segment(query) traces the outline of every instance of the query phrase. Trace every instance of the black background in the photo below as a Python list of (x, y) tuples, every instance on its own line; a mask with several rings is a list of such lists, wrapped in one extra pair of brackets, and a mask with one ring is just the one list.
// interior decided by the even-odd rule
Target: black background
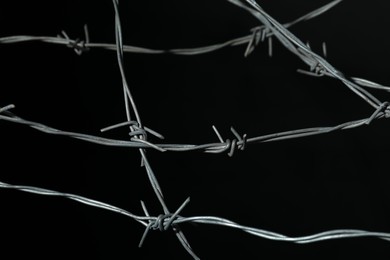
[[(308, 235), (332, 229), (351, 228), (390, 232), (388, 153), (390, 121), (380, 120), (367, 127), (324, 135), (287, 141), (253, 145), (229, 158), (226, 154), (214, 155), (196, 152), (184, 153), (163, 153), (149, 151), (148, 156), (163, 189), (168, 206), (173, 211), (190, 195), (191, 201), (181, 214), (185, 216), (210, 215), (224, 217), (242, 224), (294, 236)], [(338, 81), (327, 78), (313, 78), (295, 72), (297, 68), (308, 69), (299, 59), (274, 41), (274, 58), (267, 57), (267, 44), (260, 44), (248, 58), (244, 58), (245, 46), (227, 48), (210, 54), (191, 56), (125, 54), (126, 75), (145, 125), (163, 134), (167, 143), (205, 143), (218, 141), (210, 125), (216, 125), (225, 138), (232, 138), (229, 128), (233, 126), (241, 133), (247, 133), (249, 137), (276, 132), (315, 126), (328, 126), (370, 116), (374, 110)], [(1, 82), (0, 106), (15, 103), (14, 112), (21, 117), (65, 130), (119, 138), (128, 138), (124, 129), (101, 135), (99, 129), (125, 120), (121, 83), (115, 52), (95, 49), (78, 57), (70, 48), (42, 43), (20, 43), (0, 46)], [(172, 232), (151, 232), (140, 250), (137, 246), (144, 230), (143, 226), (128, 218), (61, 198), (49, 197), (8, 190), (0, 190), (1, 254), (17, 257), (111, 259), (153, 259), (160, 258), (190, 259)], [(46, 135), (29, 128), (0, 121), (1, 166), (0, 181), (16, 184), (35, 186), (82, 195), (116, 205), (142, 215), (140, 200), (144, 200), (150, 213), (156, 215), (163, 213), (150, 186), (136, 150), (101, 146), (63, 137)], [(223, 0), (207, 1), (153, 1), (121, 1), (120, 6), (124, 39), (125, 44), (161, 49), (202, 46), (249, 34), (249, 29), (259, 24), (246, 12)], [(291, 28), (292, 32), (304, 41), (309, 41), (313, 50), (320, 54), (322, 42), (327, 42), (328, 61), (348, 76), (356, 76), (389, 85), (388, 61), (390, 57), (388, 30), (390, 5), (384, 0), (367, 1), (346, 1), (319, 17)], [(389, 259), (390, 247), (387, 242), (372, 238), (335, 240), (307, 245), (300, 245), (269, 241), (223, 227), (186, 224), (182, 227), (196, 253), (203, 259), (237, 258), (248, 259), (272, 259), (296, 257), (303, 259), (350, 259), (357, 256), (374, 259)], [(0, 36), (19, 35), (42, 35), (55, 36), (64, 29), (71, 38), (83, 37), (83, 24), (88, 24), (92, 42), (114, 42), (114, 13), (111, 1), (1, 1), (0, 6)], [(327, 3), (328, 1), (265, 1), (258, 2), (270, 14), (281, 22), (287, 22)], [(390, 94), (373, 91), (383, 101), (390, 100)]]

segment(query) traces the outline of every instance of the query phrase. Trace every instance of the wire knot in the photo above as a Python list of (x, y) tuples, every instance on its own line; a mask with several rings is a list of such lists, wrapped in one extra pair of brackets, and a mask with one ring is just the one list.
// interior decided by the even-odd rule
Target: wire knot
[(100, 130), (101, 132), (105, 132), (111, 130), (125, 126), (129, 126), (130, 128), (129, 136), (131, 137), (131, 141), (138, 142), (145, 144), (153, 148), (162, 152), (166, 151), (166, 150), (158, 146), (147, 141), (148, 133), (160, 139), (164, 139), (164, 136), (163, 136), (157, 132), (145, 126), (141, 126), (137, 121), (127, 121), (120, 123), (106, 127)]
[(260, 41), (263, 42), (267, 36), (267, 35), (270, 31), (270, 29), (263, 26), (259, 26), (252, 28), (250, 31), (252, 32), (252, 36), (247, 46), (244, 56), (246, 57), (252, 53), (257, 45), (258, 45)]
[(84, 52), (89, 51), (89, 48), (85, 45), (89, 43), (89, 35), (87, 25), (84, 25), (85, 41), (78, 38), (74, 40), (70, 39), (70, 38), (66, 33), (65, 31), (61, 31), (61, 34), (63, 35), (58, 35), (58, 37), (62, 38), (68, 41), (67, 45), (66, 46), (73, 49), (76, 53), (77, 55), (81, 55)]
[[(178, 219), (179, 215), (179, 214), (183, 209), (189, 202), (191, 198), (187, 198), (182, 205), (174, 212), (176, 213), (172, 213), (166, 212), (168, 213), (158, 215), (158, 217), (149, 220), (149, 224), (147, 225), (140, 242), (138, 247), (142, 247), (143, 244), (147, 235), (150, 230), (157, 230), (164, 231), (168, 230), (172, 225), (172, 228), (175, 224), (174, 221)], [(141, 205), (146, 216), (150, 218), (150, 216), (143, 201), (141, 201)]]
[(235, 151), (239, 150), (243, 151), (245, 149), (247, 142), (247, 135), (245, 134), (241, 137), (236, 130), (232, 127), (230, 129), (233, 134), (236, 138), (232, 139), (233, 140), (227, 139), (224, 141), (221, 135), (215, 126), (212, 126), (213, 129), (221, 143), (225, 145), (220, 149), (213, 149), (212, 151), (208, 151), (208, 152), (221, 153), (227, 151), (229, 156), (232, 157)]
[(313, 64), (310, 68), (310, 71), (314, 73), (319, 77), (324, 76), (326, 72), (326, 70), (323, 66), (323, 65), (319, 63), (317, 63)]
[(311, 76), (320, 77), (324, 76), (325, 75), (327, 71), (321, 63), (315, 62), (310, 66), (310, 70), (309, 71), (301, 69), (297, 69), (297, 72)]
[(73, 49), (76, 53), (76, 54), (80, 55), (84, 52), (89, 50), (89, 48), (85, 46), (85, 41), (81, 40), (78, 38), (73, 41), (71, 39), (68, 44), (66, 46)]
[[(173, 218), (171, 221), (171, 218), (173, 214), (171, 213), (167, 214), (161, 214), (153, 221), (151, 221), (151, 224), (149, 228), (153, 230), (158, 230), (163, 231), (168, 230), (174, 220)], [(174, 217), (177, 218), (177, 217), (178, 216)]]
[(386, 101), (387, 102), (383, 102), (371, 116), (366, 120), (365, 124), (369, 125), (372, 121), (382, 116), (383, 116), (386, 118), (390, 118), (390, 103)]
[(386, 118), (390, 118), (390, 106), (387, 106), (385, 109), (384, 113), (385, 117)]

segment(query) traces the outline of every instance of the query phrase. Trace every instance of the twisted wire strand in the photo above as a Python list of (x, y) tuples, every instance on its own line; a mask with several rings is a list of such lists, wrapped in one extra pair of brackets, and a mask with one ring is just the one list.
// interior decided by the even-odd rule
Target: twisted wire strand
[(127, 216), (146, 226), (148, 225), (146, 221), (150, 221), (154, 219), (153, 217), (144, 216), (140, 216), (132, 213), (126, 210), (96, 200), (73, 194), (60, 192), (42, 188), (30, 186), (16, 185), (9, 184), (4, 182), (0, 182), (0, 188), (9, 189), (13, 189), (26, 192), (31, 193), (48, 196), (64, 197), (65, 198), (76, 201), (83, 204), (98, 208), (103, 209), (110, 211)]
[[(5, 44), (17, 43), (35, 41), (54, 44), (64, 45), (71, 48), (74, 48), (76, 53), (80, 55), (84, 51), (86, 51), (92, 48), (99, 48), (108, 50), (117, 51), (118, 46), (116, 44), (102, 43), (91, 43), (89, 39), (88, 27), (85, 24), (84, 28), (85, 36), (85, 40), (78, 40), (80, 39), (72, 40), (63, 30), (61, 35), (56, 36), (58, 37), (42, 36), (30, 36), (24, 35), (1, 37), (0, 39), (0, 43)], [(246, 36), (240, 37), (216, 44), (194, 48), (181, 48), (166, 50), (156, 49), (127, 45), (123, 45), (123, 52), (149, 54), (158, 54), (169, 53), (177, 55), (197, 55), (212, 52), (230, 46), (237, 46), (247, 44), (254, 38), (252, 34)], [(321, 7), (292, 21), (291, 21), (283, 25), (287, 28), (291, 27), (301, 22), (308, 21), (326, 12), (338, 4), (341, 0), (336, 0)], [(264, 25), (251, 29), (254, 30), (260, 31), (265, 29)], [(273, 33), (268, 31), (265, 37), (269, 37), (273, 35)]]
[[(390, 118), (390, 107), (388, 102), (383, 102), (371, 116), (362, 119), (350, 121), (333, 126), (323, 127), (314, 127), (287, 131), (257, 136), (248, 138), (246, 134), (240, 136), (234, 128), (230, 128), (235, 138), (233, 139), (223, 139), (215, 126), (212, 126), (218, 138), (219, 142), (200, 144), (178, 144), (152, 143), (152, 141), (133, 138), (129, 141), (102, 137), (86, 134), (60, 130), (43, 124), (27, 120), (17, 116), (9, 111), (16, 106), (10, 105), (0, 108), (0, 120), (8, 121), (13, 123), (25, 125), (37, 130), (48, 134), (64, 136), (88, 142), (106, 146), (123, 147), (145, 149), (154, 149), (161, 152), (182, 152), (199, 151), (209, 153), (220, 153), (227, 152), (231, 157), (236, 150), (244, 150), (247, 145), (286, 140), (312, 136), (316, 135), (327, 134), (333, 132), (361, 127), (371, 124), (374, 120)], [(101, 130), (107, 131), (118, 126), (125, 126), (136, 123), (134, 121), (117, 124)], [(138, 134), (144, 135), (142, 131), (138, 132), (137, 127), (133, 130)], [(148, 128), (147, 128), (149, 132), (156, 132)], [(163, 137), (157, 133), (156, 137)]]
[(141, 247), (149, 230), (167, 230), (173, 225), (188, 223), (193, 223), (214, 225), (237, 229), (252, 235), (262, 238), (277, 241), (304, 244), (319, 242), (327, 240), (342, 239), (364, 237), (372, 237), (390, 241), (390, 233), (382, 232), (376, 232), (354, 229), (341, 229), (331, 230), (310, 235), (295, 237), (288, 236), (282, 234), (240, 224), (224, 218), (212, 216), (198, 216), (186, 217), (178, 215), (189, 202), (189, 198), (178, 208), (174, 214), (154, 216), (150, 216), (146, 209), (144, 204), (141, 202), (146, 216), (141, 216), (133, 214), (126, 210), (95, 200), (87, 198), (82, 196), (29, 186), (16, 185), (0, 182), (0, 188), (13, 189), (25, 192), (48, 196), (55, 196), (67, 198), (84, 204), (124, 215), (135, 220), (146, 227), (145, 231), (141, 239), (140, 245)]

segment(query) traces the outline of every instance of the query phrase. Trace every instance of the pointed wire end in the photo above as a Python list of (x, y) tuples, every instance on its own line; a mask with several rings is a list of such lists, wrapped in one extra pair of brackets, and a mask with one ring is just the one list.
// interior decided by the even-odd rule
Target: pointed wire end
[(322, 45), (323, 54), (326, 59), (327, 56), (327, 47), (325, 42), (323, 42)]
[(88, 25), (86, 24), (84, 24), (84, 28), (85, 38), (85, 42), (88, 43), (90, 42), (89, 34)]
[(254, 48), (254, 43), (256, 40), (256, 32), (254, 29), (252, 36), (252, 37), (249, 42), (246, 48), (244, 55), (245, 59), (247, 57), (253, 52)]
[(138, 245), (138, 246), (140, 249), (143, 245), (148, 233), (149, 233), (150, 227), (150, 223), (145, 229), (145, 230)]
[[(146, 227), (139, 243), (138, 246), (140, 249), (143, 246), (144, 242), (149, 231), (150, 227), (151, 224), (149, 223)], [(143, 210), (145, 215), (148, 217), (150, 216), (146, 207), (145, 203), (141, 200), (140, 199), (141, 206)]]
[(111, 126), (107, 127), (100, 129), (100, 132), (105, 132), (109, 130), (110, 130)]
[(164, 139), (165, 139), (163, 135), (145, 126), (144, 127), (145, 131), (146, 131), (151, 134), (158, 138), (163, 140)]
[(249, 46), (248, 45), (248, 49), (247, 47), (244, 54), (245, 59), (246, 58), (253, 52), (253, 48)]
[(323, 76), (321, 75), (320, 75), (317, 73), (301, 69), (300, 69), (295, 70), (299, 73), (310, 76), (319, 77)]
[(141, 206), (144, 210), (145, 207), (146, 209), (144, 201), (142, 200), (140, 200)]
[(268, 48), (269, 46), (268, 50), (268, 54), (270, 58), (271, 57), (273, 56), (273, 50), (272, 41), (272, 37), (269, 37), (268, 40)]
[(164, 224), (164, 230), (167, 230), (172, 224), (178, 215), (183, 209), (190, 201), (190, 197), (188, 197), (182, 204), (172, 215), (169, 220), (166, 224), (165, 226)]
[(61, 33), (65, 39), (69, 40), (70, 39), (66, 32), (63, 30), (62, 29)]
[(222, 137), (219, 132), (215, 126), (216, 125), (212, 125), (212, 127), (220, 142), (223, 143), (224, 143), (224, 141)]
[(230, 128), (230, 129), (232, 133), (236, 136), (236, 138), (240, 139), (241, 138), (238, 133), (232, 125)]
[(0, 113), (7, 111), (16, 107), (15, 106), (14, 104), (9, 104), (11, 105), (8, 105), (4, 107), (0, 108)]
[(129, 125), (130, 126), (138, 124), (134, 121), (127, 121), (125, 122), (124, 122), (112, 125), (106, 127), (101, 129), (101, 130), (99, 131), (104, 132), (115, 129), (121, 127)]
[(145, 215), (148, 217), (150, 216), (147, 209), (145, 204), (143, 200), (140, 200), (141, 206), (143, 210)]
[(190, 201), (190, 197), (188, 197), (177, 210), (173, 215), (173, 216), (177, 216)]

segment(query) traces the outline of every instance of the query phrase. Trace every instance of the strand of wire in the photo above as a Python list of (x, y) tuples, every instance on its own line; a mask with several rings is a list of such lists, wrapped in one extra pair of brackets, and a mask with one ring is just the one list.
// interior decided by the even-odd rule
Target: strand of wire
[[(168, 220), (165, 230), (169, 227), (173, 227), (172, 228), (179, 241), (188, 253), (195, 259), (200, 259), (194, 252), (191, 247), (184, 234), (178, 225), (173, 223), (173, 221), (183, 207), (187, 204), (189, 200), (176, 212), (172, 214), (165, 203), (162, 191), (157, 179), (146, 155), (146, 151), (142, 148), (138, 148), (141, 156), (142, 164), (145, 167), (149, 181), (163, 209), (164, 214), (161, 214), (157, 221)], [(129, 88), (124, 70), (124, 55), (122, 37), (122, 33), (119, 9), (119, 0), (113, 0), (113, 2), (115, 13), (115, 30), (117, 49), (117, 53), (118, 63), (121, 75), (124, 92), (125, 105), (127, 121), (131, 121), (131, 109), (134, 113), (136, 118), (136, 122), (140, 129), (143, 129), (140, 117), (135, 103)], [(139, 245), (142, 246), (144, 240), (150, 229), (160, 225), (155, 220), (150, 222), (146, 229)], [(146, 140), (146, 135), (140, 134), (136, 134), (133, 138), (137, 140)], [(135, 131), (134, 127), (130, 124), (130, 133)], [(145, 213), (147, 213), (145, 205), (143, 207)], [(129, 102), (130, 102), (131, 108), (130, 110)]]
[[(75, 39), (76, 40), (71, 39), (64, 30), (57, 37), (43, 36), (31, 36), (23, 35), (3, 37), (0, 38), (0, 43), (5, 44), (17, 43), (33, 41), (38, 41), (48, 43), (64, 45), (75, 49), (76, 53), (80, 55), (83, 51), (87, 51), (92, 48), (100, 48), (110, 50), (117, 51), (117, 44), (99, 43), (91, 43), (89, 39), (88, 26), (84, 25), (85, 40)], [(177, 55), (195, 55), (208, 53), (230, 46), (236, 46), (248, 44), (254, 39), (253, 34), (249, 34), (249, 35), (237, 38), (221, 43), (195, 48), (184, 48), (165, 50), (154, 49), (128, 45), (123, 45), (123, 51), (132, 53), (155, 54), (171, 53)], [(301, 22), (310, 20), (322, 14), (337, 5), (339, 1), (334, 1), (321, 7), (292, 21), (284, 24), (287, 29)], [(259, 34), (266, 30), (265, 26), (259, 26), (251, 29)], [(267, 31), (265, 36), (269, 37), (273, 35), (273, 31)]]
[[(229, 156), (232, 156), (236, 150), (244, 150), (248, 144), (256, 144), (260, 143), (286, 140), (312, 136), (361, 127), (371, 124), (374, 120), (390, 118), (390, 107), (388, 102), (385, 102), (380, 105), (377, 110), (368, 117), (339, 124), (334, 126), (322, 127), (314, 127), (287, 131), (257, 136), (249, 138), (246, 134), (241, 135), (232, 127), (230, 129), (234, 137), (233, 139), (224, 139), (214, 125), (213, 129), (218, 138), (219, 142), (207, 143), (198, 145), (194, 144), (169, 144), (153, 143), (148, 140), (144, 140), (137, 138), (133, 138), (129, 141), (107, 138), (86, 134), (64, 131), (38, 123), (21, 118), (10, 112), (9, 110), (14, 108), (14, 105), (10, 105), (0, 108), (0, 120), (8, 121), (13, 123), (25, 125), (42, 132), (55, 135), (65, 136), (100, 145), (122, 147), (145, 149), (153, 149), (162, 152), (170, 151), (171, 152), (180, 152), (199, 151), (209, 153), (220, 153), (227, 152)], [(148, 128), (141, 129), (135, 121), (128, 121), (103, 128), (102, 133), (120, 127), (132, 125), (134, 130), (130, 130), (130, 135), (142, 135), (146, 139), (147, 132), (158, 138), (163, 139), (162, 135)]]
[[(186, 217), (179, 215), (180, 212), (189, 201), (189, 198), (172, 214), (168, 217), (164, 215), (154, 216), (150, 216), (142, 201), (141, 204), (145, 212), (145, 216), (141, 216), (133, 214), (125, 210), (112, 205), (88, 198), (82, 196), (29, 186), (16, 185), (0, 182), (0, 188), (11, 189), (47, 196), (55, 196), (69, 199), (94, 207), (110, 211), (116, 213), (124, 215), (135, 220), (141, 224), (148, 227), (146, 233), (149, 229), (162, 231), (168, 229), (171, 225), (175, 225), (187, 223), (193, 223), (215, 225), (236, 229), (261, 238), (277, 241), (305, 244), (328, 240), (341, 239), (364, 237), (372, 237), (390, 241), (390, 233), (382, 232), (376, 232), (354, 229), (343, 229), (331, 230), (310, 235), (294, 237), (287, 236), (282, 234), (257, 228), (239, 224), (224, 218), (212, 216), (200, 216)], [(141, 240), (140, 247), (144, 241), (145, 232)]]

